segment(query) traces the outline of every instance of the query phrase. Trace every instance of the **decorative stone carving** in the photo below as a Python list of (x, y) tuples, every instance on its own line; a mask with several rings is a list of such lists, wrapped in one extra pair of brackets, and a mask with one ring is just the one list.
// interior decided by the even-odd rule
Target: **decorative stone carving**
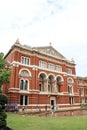
[(64, 56), (57, 51), (51, 46), (47, 46), (49, 47), (37, 47), (33, 48), (40, 52), (50, 56), (56, 57), (60, 59), (64, 59), (62, 60), (66, 59)]

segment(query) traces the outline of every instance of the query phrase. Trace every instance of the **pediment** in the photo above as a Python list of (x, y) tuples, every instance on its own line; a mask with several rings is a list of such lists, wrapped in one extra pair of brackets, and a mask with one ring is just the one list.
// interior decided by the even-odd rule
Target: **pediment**
[(59, 59), (64, 59), (62, 60), (66, 59), (63, 55), (56, 50), (51, 46), (46, 46), (48, 47), (35, 47), (34, 49), (41, 53), (45, 54), (49, 56), (55, 57)]

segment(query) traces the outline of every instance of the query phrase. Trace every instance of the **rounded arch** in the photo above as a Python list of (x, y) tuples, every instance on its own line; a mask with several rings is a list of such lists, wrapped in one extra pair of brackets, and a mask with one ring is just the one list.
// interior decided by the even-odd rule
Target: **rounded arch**
[(25, 77), (31, 77), (31, 73), (27, 68), (23, 68), (19, 71), (19, 75)]
[(74, 80), (70, 77), (68, 77), (67, 80), (68, 83), (74, 83)]
[(54, 74), (50, 73), (49, 75), (48, 73), (48, 79), (51, 81), (55, 81), (56, 78)]
[(61, 75), (57, 75), (56, 77), (56, 81), (59, 82), (63, 82), (64, 80), (62, 76)]
[(42, 78), (43, 76), (46, 80), (47, 78), (47, 74), (44, 72), (40, 72), (38, 75), (38, 77), (39, 79), (42, 74)]
[(22, 90), (27, 91), (29, 90), (29, 80), (27, 79), (21, 78), (20, 80), (19, 87), (20, 85), (20, 90), (24, 91)]
[(41, 72), (38, 74), (39, 82), (39, 87), (40, 93), (42, 91), (46, 91), (47, 89), (47, 84), (46, 86), (47, 82), (46, 84), (47, 78), (47, 74), (45, 72)]

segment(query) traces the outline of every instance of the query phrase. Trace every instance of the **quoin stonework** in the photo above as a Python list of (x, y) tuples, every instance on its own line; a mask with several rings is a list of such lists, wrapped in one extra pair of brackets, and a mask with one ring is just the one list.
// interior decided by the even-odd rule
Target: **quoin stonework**
[(19, 110), (23, 110), (21, 109), (26, 106), (28, 110), (37, 110), (38, 108), (41, 110), (45, 110), (45, 108), (50, 109), (62, 109), (75, 108), (79, 108), (82, 104), (86, 104), (87, 102), (87, 79), (86, 77), (82, 77), (76, 76), (76, 74), (75, 63), (73, 59), (69, 60), (68, 60), (59, 52), (55, 48), (54, 49), (50, 43), (49, 46), (36, 47), (32, 47), (25, 45), (21, 45), (18, 39), (17, 40), (5, 56), (6, 64), (7, 62), (7, 67), (10, 67), (12, 72), (11, 71), (10, 83), (8, 84), (4, 84), (3, 87), (3, 91), (8, 97), (9, 103), (14, 103), (18, 105)]

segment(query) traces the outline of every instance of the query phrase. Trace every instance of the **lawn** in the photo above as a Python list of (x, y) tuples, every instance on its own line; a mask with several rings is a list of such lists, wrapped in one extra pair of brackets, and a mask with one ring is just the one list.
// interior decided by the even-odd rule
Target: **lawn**
[(14, 114), (9, 113), (7, 118), (7, 122), (8, 126), (14, 129), (15, 130), (87, 130), (87, 116), (79, 116), (63, 117), (41, 117), (25, 116)]

